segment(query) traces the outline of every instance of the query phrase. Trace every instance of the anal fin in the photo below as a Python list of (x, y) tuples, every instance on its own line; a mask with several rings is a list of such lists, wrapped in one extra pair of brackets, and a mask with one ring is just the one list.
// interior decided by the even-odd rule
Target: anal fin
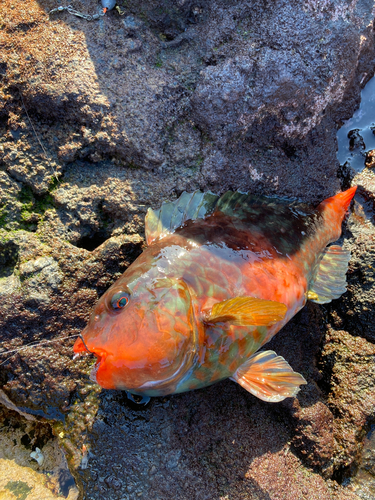
[(318, 266), (315, 279), (307, 295), (308, 299), (320, 304), (329, 303), (331, 300), (339, 298), (346, 290), (346, 274), (350, 257), (350, 251), (344, 250), (339, 245), (333, 245), (326, 248), (324, 255)]
[(283, 357), (279, 356), (273, 351), (263, 351), (253, 355), (242, 365), (238, 368), (231, 378), (235, 382), (239, 383), (242, 387), (255, 396), (267, 402), (278, 402), (283, 400), (288, 397), (295, 397), (299, 390), (299, 386), (307, 383), (303, 376), (293, 370)]

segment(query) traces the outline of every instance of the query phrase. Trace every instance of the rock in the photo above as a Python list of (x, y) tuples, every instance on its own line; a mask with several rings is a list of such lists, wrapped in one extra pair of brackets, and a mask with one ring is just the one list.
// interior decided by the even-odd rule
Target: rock
[[(30, 423), (20, 425), (16, 418), (14, 412), (7, 412), (6, 417), (6, 425), (2, 431), (0, 439), (0, 497), (8, 500), (15, 499), (35, 500), (40, 499), (52, 500), (65, 498), (69, 500), (78, 500), (79, 492), (69, 471), (66, 459), (62, 450), (59, 446), (56, 439), (51, 436), (51, 432), (47, 430), (40, 424)], [(39, 442), (42, 449), (34, 445), (35, 442)], [(33, 459), (31, 455), (35, 456), (39, 460)], [(30, 452), (30, 449), (39, 450)], [(2, 417), (2, 425), (5, 419)]]
[(11, 410), (15, 411), (21, 415), (27, 420), (31, 421), (35, 421), (37, 419), (31, 415), (25, 412), (23, 412), (18, 408), (14, 404), (0, 388), (0, 401), (2, 405)]
[[(334, 434), (334, 430), (333, 425), (334, 417), (331, 411), (322, 401), (319, 401), (308, 407), (300, 407), (294, 416), (297, 420), (296, 433), (293, 443), (311, 466), (327, 469), (335, 451)], [(332, 475), (332, 467), (330, 467), (330, 472)]]
[(60, 499), (73, 500), (77, 500), (79, 496), (78, 488), (69, 489), (68, 494), (56, 494), (45, 486), (46, 478), (43, 474), (38, 473), (26, 467), (22, 467), (9, 460), (0, 459), (0, 495), (4, 495), (3, 499), (12, 500), (17, 500), (21, 499), (28, 500), (38, 500), (42, 498), (45, 500), (56, 500)]
[(58, 263), (51, 257), (41, 257), (33, 261), (28, 261), (20, 265), (19, 270), (21, 279), (24, 287), (27, 283), (28, 290), (37, 292), (42, 289), (50, 289), (57, 292), (62, 281), (62, 275), (59, 269)]
[(366, 424), (375, 413), (375, 388), (374, 375), (375, 369), (374, 364), (368, 362), (375, 354), (375, 349), (374, 345), (361, 338), (355, 337), (346, 332), (329, 329), (325, 341), (325, 346), (322, 352), (322, 363), (326, 372), (331, 370), (330, 383), (331, 387), (328, 402), (332, 412), (336, 417), (334, 421), (334, 436), (336, 443), (336, 450), (333, 456), (337, 467), (338, 463), (342, 469), (353, 467), (355, 462), (359, 457), (362, 446)]
[(18, 197), (21, 190), (19, 184), (15, 181), (5, 172), (0, 171), (0, 228), (5, 226), (9, 229), (12, 229), (12, 222), (17, 219), (17, 215), (20, 216), (20, 204), (18, 201)]
[[(77, 389), (77, 384), (74, 380), (85, 372), (84, 363), (74, 363), (71, 358), (71, 344), (84, 325), (91, 306), (99, 297), (93, 286), (103, 291), (113, 282), (114, 276), (119, 276), (128, 264), (127, 251), (132, 261), (138, 255), (143, 240), (137, 236), (124, 236), (109, 240), (103, 248), (98, 250), (95, 258), (86, 250), (77, 248), (61, 240), (49, 240), (49, 245), (43, 243), (36, 237), (20, 231), (4, 235), (4, 240), (9, 247), (17, 249), (17, 274), (21, 281), (21, 287), (15, 293), (13, 289), (3, 290), (0, 296), (2, 314), (0, 318), (0, 335), (3, 351), (12, 350), (44, 337), (48, 339), (47, 345), (33, 346), (29, 351), (24, 350), (9, 359), (2, 368), (4, 390), (16, 406), (27, 409), (31, 414), (46, 416), (53, 418), (63, 418), (70, 405), (69, 401)], [(66, 377), (66, 369), (75, 371), (74, 377)], [(7, 377), (14, 371), (19, 374), (19, 378)], [(64, 341), (51, 342), (60, 336)], [(26, 355), (27, 370), (23, 364)], [(104, 272), (108, 265), (108, 273)], [(82, 380), (84, 386), (87, 382)]]
[[(293, 0), (272, 3), (256, 0), (251, 2), (143, 0), (121, 4), (122, 17), (115, 9), (92, 23), (63, 11), (46, 14), (57, 5), (54, 0), (5, 1), (2, 16), (0, 71), (0, 341), (2, 346), (0, 376), (4, 399), (18, 411), (6, 437), (27, 441), (30, 449), (22, 449), (22, 463), (11, 464), (12, 457), (1, 458), (1, 467), (10, 473), (0, 485), (0, 496), (30, 494), (40, 479), (30, 455), (38, 446), (50, 467), (49, 481), (56, 492), (65, 478), (65, 497), (76, 493), (65, 464), (48, 461), (49, 452), (62, 445), (68, 451), (72, 467), (92, 499), (175, 498), (333, 499), (358, 500), (354, 482), (346, 481), (358, 465), (367, 424), (375, 412), (373, 396), (373, 259), (374, 172), (367, 170), (353, 180), (361, 186), (343, 240), (353, 255), (348, 276), (348, 293), (327, 307), (309, 304), (269, 344), (309, 381), (295, 400), (271, 406), (256, 400), (229, 380), (200, 391), (154, 400), (142, 410), (118, 391), (103, 392), (88, 379), (93, 358), (72, 359), (72, 343), (85, 326), (93, 304), (141, 252), (144, 244), (144, 219), (147, 209), (195, 189), (223, 192), (229, 189), (297, 197), (314, 204), (340, 189), (336, 151), (336, 129), (359, 102), (360, 87), (374, 74), (373, 4), (368, 0), (318, 2)], [(96, 13), (98, 5), (77, 0), (73, 7), (83, 13)], [(26, 418), (38, 430), (34, 442), (30, 426), (22, 436)], [(360, 135), (352, 135), (352, 146), (361, 148)]]
[(342, 323), (337, 326), (367, 339), (371, 342), (375, 341), (375, 314), (373, 305), (375, 300), (375, 272), (373, 264), (375, 257), (375, 229), (373, 223), (373, 214), (375, 186), (375, 173), (371, 170), (366, 169), (354, 177), (353, 184), (358, 184), (360, 188), (355, 200), (353, 218), (349, 221), (348, 230), (352, 232), (351, 248), (352, 256), (350, 264), (348, 293), (344, 296), (339, 308), (339, 313)]
[[(291, 433), (286, 420), (269, 405), (248, 396), (244, 390), (230, 381), (226, 381), (205, 389), (168, 398), (156, 398), (144, 409), (132, 409), (121, 391), (106, 391), (102, 393), (100, 408), (90, 438), (92, 444), (89, 468), (91, 474), (81, 474), (86, 489), (94, 499), (106, 498), (111, 499), (117, 495), (155, 499), (169, 497), (182, 499), (224, 497), (264, 499), (273, 498), (292, 499), (296, 498), (358, 500), (356, 495), (340, 487), (334, 482), (324, 481), (320, 475), (303, 466), (290, 444)], [(94, 475), (95, 471), (102, 475), (102, 479)], [(104, 471), (111, 476), (106, 478)]]
[[(225, 190), (232, 187), (300, 196), (315, 202), (337, 190), (334, 125), (332, 118), (348, 116), (358, 98), (353, 89), (371, 73), (372, 50), (371, 11), (368, 0), (360, 0), (349, 9), (342, 0), (336, 0), (326, 8), (314, 2), (301, 8), (297, 0), (283, 4), (276, 9), (259, 2), (234, 4), (230, 7), (222, 0), (204, 3), (201, 7), (165, 1), (159, 13), (153, 1), (145, 0), (128, 6), (123, 18), (112, 12), (95, 23), (84, 22), (65, 11), (47, 16), (35, 0), (29, 0), (28, 9), (21, 12), (17, 5), (6, 15), (12, 31), (20, 22), (31, 27), (20, 38), (25, 56), (18, 60), (11, 46), (12, 34), (5, 35), (4, 70), (6, 84), (3, 94), (8, 106), (1, 111), (8, 117), (9, 133), (2, 138), (3, 157), (9, 173), (15, 178), (29, 185), (38, 196), (48, 191), (48, 185), (65, 170), (66, 164), (82, 158), (95, 162), (115, 157), (127, 165), (153, 169), (162, 167), (179, 191), (188, 185), (189, 169), (194, 168), (199, 187)], [(223, 171), (216, 180), (200, 178), (199, 171), (210, 150), (204, 146), (210, 140), (233, 167)], [(36, 25), (48, 43), (48, 52), (40, 56), (38, 36), (33, 35)], [(51, 123), (45, 124), (25, 112), (28, 108), (47, 117)], [(304, 171), (304, 179), (296, 185), (295, 166)], [(249, 165), (263, 175), (254, 181), (249, 174)], [(81, 12), (87, 11), (87, 4), (79, 1), (74, 7)], [(42, 4), (46, 11), (56, 5), (50, 0)], [(17, 85), (21, 92), (14, 92), (12, 85)]]
[(0, 278), (0, 296), (3, 295), (8, 297), (19, 289), (21, 285), (21, 283), (18, 277), (12, 274), (8, 277), (2, 278)]
[(348, 488), (362, 498), (362, 499), (369, 500), (375, 495), (375, 451), (375, 442), (374, 444), (375, 434), (372, 428), (365, 440), (359, 464), (359, 470), (350, 481)]

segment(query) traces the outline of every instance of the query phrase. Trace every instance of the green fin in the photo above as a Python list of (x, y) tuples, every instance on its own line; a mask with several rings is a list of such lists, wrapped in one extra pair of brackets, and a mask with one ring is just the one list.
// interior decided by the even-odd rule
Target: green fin
[(145, 221), (146, 242), (149, 245), (154, 241), (174, 232), (174, 231), (188, 220), (192, 220), (204, 217), (212, 213), (219, 198), (219, 196), (210, 192), (202, 193), (196, 190), (193, 194), (184, 192), (175, 202), (164, 202), (161, 207), (157, 210), (148, 209)]
[(322, 304), (331, 302), (331, 300), (339, 298), (346, 290), (346, 273), (348, 268), (348, 264), (351, 256), (349, 250), (343, 250), (339, 245), (333, 245), (326, 248), (324, 255), (318, 266), (315, 279), (306, 297), (316, 303)]
[(299, 386), (307, 383), (303, 376), (293, 370), (283, 357), (279, 356), (273, 351), (264, 351), (253, 355), (242, 365), (238, 369), (230, 378), (241, 385), (245, 389), (252, 394), (261, 399), (268, 402), (278, 402), (283, 400), (288, 397), (295, 397), (299, 390)]
[[(191, 193), (184, 192), (175, 202), (164, 202), (158, 210), (148, 209), (145, 222), (146, 240), (148, 246), (154, 241), (172, 233), (187, 220), (202, 219), (216, 211), (221, 212), (226, 215), (246, 219), (249, 229), (253, 228), (257, 231), (266, 227), (278, 239), (286, 233), (294, 232), (301, 237), (301, 229), (296, 222), (296, 213), (303, 217), (311, 213), (302, 203), (291, 200), (250, 194), (237, 191), (229, 191), (220, 196), (210, 192), (203, 193), (196, 191)], [(303, 226), (304, 231), (308, 230)]]
[(220, 302), (214, 305), (206, 321), (211, 323), (224, 322), (229, 322), (232, 324), (240, 326), (266, 326), (271, 325), (283, 319), (287, 311), (287, 306), (283, 303), (250, 297), (238, 297)]

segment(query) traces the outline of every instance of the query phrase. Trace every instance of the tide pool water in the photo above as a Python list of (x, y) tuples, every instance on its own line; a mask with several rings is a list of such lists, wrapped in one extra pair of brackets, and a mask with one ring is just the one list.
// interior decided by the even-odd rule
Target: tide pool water
[(347, 164), (347, 166), (356, 172), (362, 171), (365, 166), (366, 153), (375, 148), (375, 76), (367, 84), (361, 93), (361, 102), (360, 107), (349, 120), (347, 120), (337, 133), (338, 147), (337, 157), (341, 165)]

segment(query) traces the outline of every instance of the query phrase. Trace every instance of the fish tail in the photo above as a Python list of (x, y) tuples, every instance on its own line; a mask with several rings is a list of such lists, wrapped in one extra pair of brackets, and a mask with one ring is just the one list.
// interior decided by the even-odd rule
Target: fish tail
[(334, 201), (337, 205), (341, 206), (344, 211), (346, 212), (346, 211), (349, 207), (351, 201), (354, 196), (357, 189), (357, 185), (343, 192), (339, 193), (330, 199)]
[(354, 196), (357, 189), (357, 185), (349, 189), (325, 200), (320, 204), (318, 208), (324, 213), (328, 215), (335, 220), (336, 223), (341, 226), (341, 224), (344, 218), (345, 214), (349, 207), (351, 201)]

